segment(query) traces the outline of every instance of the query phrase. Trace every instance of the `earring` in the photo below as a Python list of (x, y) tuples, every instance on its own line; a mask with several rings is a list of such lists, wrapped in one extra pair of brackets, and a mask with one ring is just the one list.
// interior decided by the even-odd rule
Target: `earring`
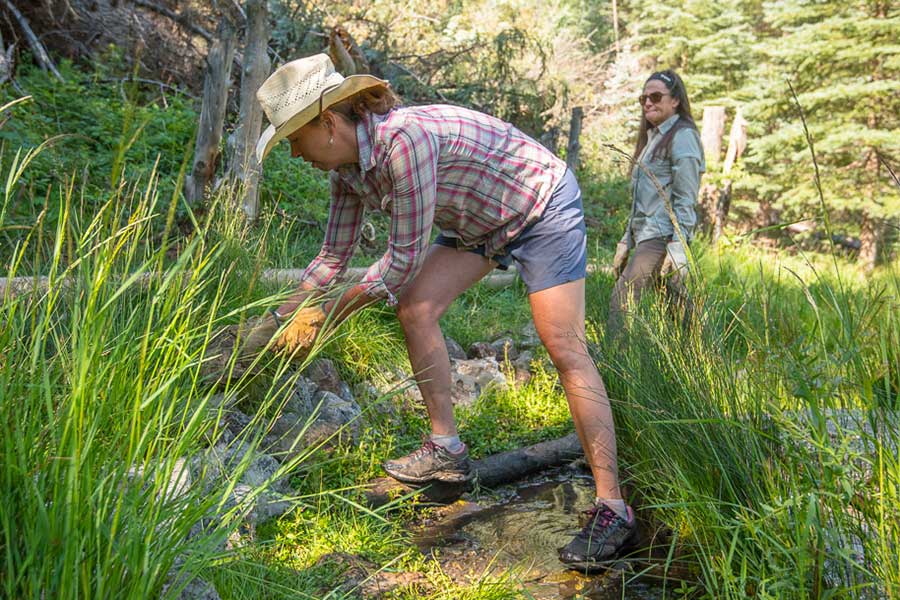
[(329, 145), (333, 145), (334, 140), (333, 135), (331, 138), (330, 136), (328, 143)]

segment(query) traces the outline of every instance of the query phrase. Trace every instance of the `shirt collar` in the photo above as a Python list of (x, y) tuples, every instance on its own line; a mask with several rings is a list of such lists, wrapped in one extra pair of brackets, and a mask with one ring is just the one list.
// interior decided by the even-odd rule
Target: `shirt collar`
[(663, 122), (659, 126), (655, 128), (658, 134), (664, 134), (670, 130), (675, 124), (680, 117), (680, 116), (676, 111), (676, 113)]
[(359, 155), (359, 164), (361, 177), (365, 177), (365, 173), (375, 166), (375, 159), (373, 149), (373, 141), (376, 128), (388, 115), (380, 115), (372, 113), (368, 113), (357, 122), (356, 126)]

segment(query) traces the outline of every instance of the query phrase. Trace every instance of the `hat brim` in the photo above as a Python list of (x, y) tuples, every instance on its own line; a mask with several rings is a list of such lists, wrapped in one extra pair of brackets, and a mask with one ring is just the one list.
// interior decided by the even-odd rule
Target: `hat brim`
[[(277, 128), (272, 125), (268, 126), (260, 137), (256, 147), (257, 160), (261, 163), (276, 144), (301, 127), (305, 125), (318, 116), (319, 108), (319, 102), (314, 102), (295, 114)], [(389, 82), (370, 75), (363, 74), (347, 76), (341, 84), (323, 95), (322, 106), (326, 108), (359, 92), (372, 87), (389, 85)]]

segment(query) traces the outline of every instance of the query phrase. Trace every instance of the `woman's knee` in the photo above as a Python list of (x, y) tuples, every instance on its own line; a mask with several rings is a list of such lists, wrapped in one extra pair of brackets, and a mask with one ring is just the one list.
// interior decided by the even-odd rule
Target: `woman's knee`
[(437, 324), (444, 310), (431, 300), (405, 300), (401, 298), (397, 308), (397, 317), (404, 330), (407, 330)]
[(590, 368), (594, 368), (593, 363), (588, 351), (586, 343), (583, 337), (579, 337), (574, 334), (568, 335), (562, 334), (551, 339), (544, 340), (544, 344), (556, 369), (561, 373)]

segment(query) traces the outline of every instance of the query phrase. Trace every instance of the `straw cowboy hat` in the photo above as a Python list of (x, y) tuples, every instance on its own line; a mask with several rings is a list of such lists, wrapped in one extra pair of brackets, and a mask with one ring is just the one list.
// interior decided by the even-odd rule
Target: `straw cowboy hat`
[(344, 77), (336, 71), (330, 57), (324, 53), (295, 60), (281, 66), (262, 84), (257, 92), (257, 97), (270, 123), (259, 139), (256, 150), (257, 157), (260, 163), (277, 143), (319, 115), (322, 110), (361, 91), (373, 87), (390, 85), (387, 81), (368, 75), (355, 75)]

